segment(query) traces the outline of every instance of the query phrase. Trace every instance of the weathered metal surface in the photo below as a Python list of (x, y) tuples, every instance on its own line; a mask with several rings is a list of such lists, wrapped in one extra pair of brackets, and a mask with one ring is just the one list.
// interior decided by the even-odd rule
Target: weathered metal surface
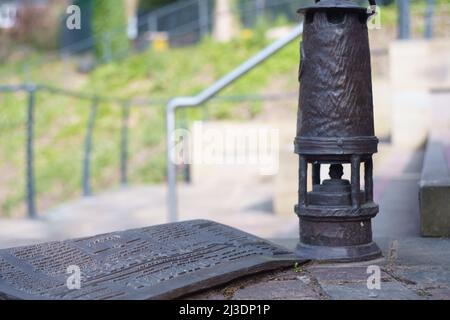
[[(373, 201), (373, 185), (372, 178), (373, 170), (372, 154), (377, 152), (378, 141), (374, 132), (373, 106), (370, 53), (366, 20), (372, 12), (348, 0), (324, 0), (298, 11), (305, 14), (301, 49), (301, 61), (299, 73), (300, 87), (299, 108), (297, 122), (297, 135), (295, 139), (295, 152), (300, 155), (299, 185), (299, 204), (294, 208), (300, 220), (300, 241), (296, 251), (298, 257), (310, 259), (344, 261), (354, 261), (371, 259), (380, 255), (381, 251), (372, 241), (371, 220), (378, 212), (378, 206)], [(312, 164), (312, 175), (313, 191), (307, 192), (308, 163)], [(321, 181), (321, 165), (330, 164), (329, 179)], [(343, 164), (351, 164), (351, 175), (348, 180), (343, 178)], [(360, 166), (364, 163), (364, 191), (361, 190)], [(369, 1), (372, 6), (375, 1)]]
[[(233, 228), (210, 221), (202, 220), (195, 220), (112, 233), (85, 238), (0, 250), (0, 298), (27, 299), (163, 299), (174, 298), (230, 281), (240, 276), (290, 265), (299, 259), (285, 249), (269, 242)], [(81, 289), (68, 290), (67, 280), (70, 275), (67, 271), (68, 266), (79, 266), (81, 273)]]
[(333, 23), (329, 21), (331, 15), (326, 10), (312, 13), (307, 11), (306, 15), (313, 15), (311, 20), (305, 19), (301, 53), (300, 86), (300, 103), (302, 107), (299, 113), (300, 120), (297, 135), (302, 138), (309, 137), (323, 138), (327, 137), (336, 138), (363, 137), (368, 138), (374, 136), (373, 105), (371, 79), (370, 54), (366, 22), (367, 14), (363, 23), (358, 14), (341, 11), (331, 13), (343, 21), (339, 23)]

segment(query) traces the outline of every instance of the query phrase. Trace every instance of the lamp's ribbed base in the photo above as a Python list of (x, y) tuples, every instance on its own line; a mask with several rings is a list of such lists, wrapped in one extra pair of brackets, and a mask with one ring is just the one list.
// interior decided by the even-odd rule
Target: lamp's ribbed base
[(364, 261), (376, 259), (382, 256), (381, 251), (375, 242), (361, 245), (338, 247), (308, 245), (301, 243), (297, 245), (295, 253), (297, 257), (307, 260), (311, 260), (335, 262), (351, 262)]

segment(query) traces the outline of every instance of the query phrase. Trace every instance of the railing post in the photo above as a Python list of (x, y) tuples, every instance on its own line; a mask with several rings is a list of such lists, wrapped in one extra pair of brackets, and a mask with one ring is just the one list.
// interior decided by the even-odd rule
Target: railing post
[(104, 63), (110, 62), (112, 59), (112, 40), (111, 33), (109, 32), (103, 35), (102, 36), (102, 45), (103, 49), (102, 58)]
[(148, 31), (151, 32), (157, 32), (158, 30), (158, 17), (156, 14), (152, 13), (151, 12), (147, 18)]
[(427, 0), (427, 4), (425, 20), (425, 38), (427, 39), (431, 39), (433, 36), (433, 18), (434, 4), (434, 0)]
[(202, 37), (208, 33), (209, 29), (209, 16), (208, 1), (210, 0), (200, 0), (198, 1), (199, 9), (199, 25), (200, 37)]
[(409, 0), (398, 0), (398, 4), (399, 26), (398, 25), (399, 31), (399, 39), (409, 39), (410, 37), (410, 15)]
[(121, 185), (126, 185), (128, 182), (127, 170), (128, 160), (128, 130), (129, 118), (130, 108), (130, 104), (128, 101), (123, 103), (122, 108), (122, 126), (121, 131), (120, 154), (120, 169)]
[[(191, 182), (191, 167), (189, 162), (185, 162), (181, 165), (180, 166), (182, 171), (183, 177), (183, 181), (188, 184)], [(184, 130), (188, 130), (188, 120), (187, 109), (185, 109), (181, 111), (180, 128)], [(185, 143), (185, 141), (183, 141), (184, 145), (184, 147), (189, 154), (189, 143)]]
[(91, 168), (92, 148), (93, 132), (95, 124), (96, 117), (97, 111), (98, 99), (94, 98), (92, 101), (91, 109), (88, 122), (85, 140), (84, 156), (83, 161), (82, 187), (83, 191), (83, 196), (88, 196), (92, 195), (91, 180)]
[(33, 84), (27, 87), (28, 96), (27, 117), (27, 122), (26, 126), (27, 130), (26, 139), (26, 185), (27, 207), (27, 213), (30, 218), (36, 218), (35, 193), (35, 188), (34, 165), (34, 116), (35, 98), (36, 88)]
[(176, 106), (175, 108), (170, 101), (166, 110), (166, 132), (167, 172), (167, 176), (168, 194), (167, 198), (168, 204), (168, 222), (175, 222), (178, 220), (177, 209), (178, 205), (177, 204), (176, 176), (176, 166), (174, 162), (174, 145), (173, 136), (175, 129), (175, 118)]
[(255, 0), (255, 4), (256, 14), (259, 15), (264, 12), (265, 8), (266, 5), (265, 0)]

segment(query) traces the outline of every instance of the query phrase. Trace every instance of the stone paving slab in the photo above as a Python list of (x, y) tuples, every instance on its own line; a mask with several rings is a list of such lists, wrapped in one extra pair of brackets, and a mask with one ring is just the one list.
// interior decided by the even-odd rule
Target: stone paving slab
[(257, 300), (261, 299), (274, 300), (319, 300), (328, 298), (326, 294), (314, 281), (309, 274), (302, 269), (296, 269), (293, 267), (290, 268), (262, 274), (251, 277), (246, 277), (240, 280), (221, 287), (191, 295), (185, 298), (191, 300), (203, 299), (214, 300)]
[(441, 266), (428, 266), (397, 266), (392, 273), (392, 274), (400, 279), (408, 279), (409, 282), (417, 287), (422, 290), (443, 289), (450, 289), (450, 268), (446, 268)]
[(430, 289), (429, 291), (433, 299), (438, 300), (450, 300), (450, 289), (448, 288), (437, 288), (433, 289)]
[(397, 264), (404, 266), (422, 266), (426, 267), (431, 266), (441, 266), (446, 268), (450, 268), (450, 238), (434, 238), (412, 237), (379, 237), (375, 236), (375, 240), (386, 256), (387, 254), (392, 242), (396, 240), (398, 242), (397, 255)]
[[(336, 284), (355, 283), (366, 283), (368, 277), (367, 270), (367, 266), (352, 266), (348, 267), (324, 266), (314, 266), (309, 268), (309, 272), (316, 278), (319, 283), (332, 285)], [(390, 281), (391, 277), (383, 271), (381, 273), (381, 281)]]
[[(444, 285), (427, 286), (428, 282), (421, 279), (426, 274), (432, 278), (436, 275), (436, 282), (443, 277), (448, 277), (447, 273), (428, 273), (427, 269), (420, 271), (416, 274), (404, 272), (399, 266), (382, 266), (380, 290), (375, 289), (369, 290), (367, 286), (367, 279), (366, 266), (336, 266), (318, 267), (313, 264), (302, 267), (294, 267), (269, 273), (262, 274), (258, 276), (244, 278), (223, 286), (185, 297), (187, 299), (230, 300), (256, 300), (260, 299), (273, 300), (281, 299), (286, 300), (421, 300), (450, 300), (450, 288)], [(388, 273), (385, 268), (389, 269)]]
[(420, 300), (425, 299), (418, 295), (398, 282), (389, 282), (387, 283), (383, 283), (380, 290), (371, 290), (367, 289), (366, 285), (361, 283), (354, 283), (346, 285), (326, 284), (322, 285), (323, 290), (327, 293), (332, 300), (365, 300), (369, 299), (384, 300)]

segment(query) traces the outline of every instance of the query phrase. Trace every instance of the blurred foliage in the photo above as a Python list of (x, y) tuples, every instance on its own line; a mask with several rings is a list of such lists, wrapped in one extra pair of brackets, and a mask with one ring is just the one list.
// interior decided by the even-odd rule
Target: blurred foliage
[[(11, 29), (4, 30), (0, 29), (0, 46), (2, 46), (2, 42), (7, 41), (3, 39), (15, 40), (14, 42), (26, 44), (37, 49), (46, 50), (51, 50), (57, 48), (57, 38), (60, 25), (60, 15), (64, 8), (64, 3), (58, 0), (49, 0), (45, 6), (39, 5), (30, 0), (24, 0), (18, 15), (15, 27)], [(3, 50), (8, 49), (4, 47)]]
[(124, 0), (95, 0), (94, 2), (92, 28), (95, 39), (95, 50), (97, 57), (105, 61), (109, 61), (116, 56), (123, 56), (124, 52), (128, 52), (129, 46), (126, 30), (127, 30), (127, 25), (124, 4)]
[(175, 2), (177, 2), (177, 0), (140, 0), (139, 3), (139, 11), (144, 12), (150, 11), (169, 4)]

